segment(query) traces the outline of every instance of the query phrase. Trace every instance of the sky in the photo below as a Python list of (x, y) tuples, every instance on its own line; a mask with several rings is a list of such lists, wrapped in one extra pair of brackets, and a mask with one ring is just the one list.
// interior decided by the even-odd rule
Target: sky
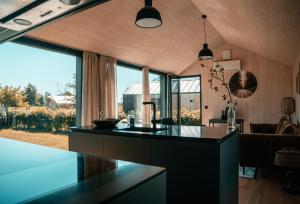
[(48, 91), (52, 95), (57, 95), (59, 90), (63, 91), (66, 83), (69, 83), (73, 81), (73, 76), (76, 72), (76, 57), (41, 49), (35, 48), (14, 43), (9, 42), (0, 45), (0, 83), (2, 87), (6, 85), (24, 88), (29, 83), (31, 83), (37, 87), (39, 93), (43, 94)]
[[(40, 94), (44, 94), (48, 92), (52, 95), (58, 95), (60, 91), (63, 91), (66, 84), (73, 81), (73, 76), (76, 72), (76, 57), (73, 56), (37, 48), (22, 45), (15, 43), (8, 42), (0, 45), (0, 85), (2, 86), (25, 87), (30, 83), (36, 86)], [(138, 70), (118, 66), (117, 71), (117, 88), (118, 102), (122, 102), (122, 95), (129, 86), (142, 83), (142, 72)], [(149, 79), (151, 81), (158, 77), (150, 72)]]
[[(135, 84), (142, 84), (142, 71), (134, 69), (126, 68), (127, 67), (118, 66), (117, 69), (117, 87), (118, 103), (122, 102), (123, 93), (124, 93), (127, 88)], [(156, 80), (158, 77), (158, 75), (150, 73), (149, 74), (149, 80), (150, 82)]]
[(142, 82), (142, 72), (134, 69), (131, 69), (120, 66), (118, 66), (117, 69), (117, 87), (118, 103), (122, 101), (122, 96), (125, 91), (127, 88), (128, 87), (135, 84), (141, 84)]

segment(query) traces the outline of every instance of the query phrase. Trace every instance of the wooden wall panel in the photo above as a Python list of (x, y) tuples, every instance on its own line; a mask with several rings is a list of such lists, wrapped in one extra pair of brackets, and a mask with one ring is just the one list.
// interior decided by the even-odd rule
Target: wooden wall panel
[(300, 28), (299, 24), (300, 14), (300, 4), (299, 0), (192, 0), (200, 11), (208, 15), (209, 20), (212, 24), (227, 42), (238, 46), (274, 60), (292, 67), (299, 51), (300, 43)]
[[(245, 128), (245, 132), (249, 131), (249, 123), (278, 123), (281, 115), (280, 104), (281, 98), (285, 96), (292, 96), (292, 68), (276, 62), (239, 47), (225, 42), (221, 47), (214, 51), (215, 56), (215, 60), (220, 60), (222, 50), (227, 49), (231, 49), (232, 53), (232, 59), (239, 59), (242, 63), (242, 69), (252, 72), (256, 76), (258, 83), (258, 87), (255, 93), (247, 99), (241, 99), (234, 97), (234, 99), (237, 103), (237, 117), (246, 119)], [(207, 125), (210, 118), (221, 116), (221, 111), (226, 108), (226, 104), (222, 99), (221, 95), (222, 91), (217, 93), (210, 89), (207, 81), (209, 76), (209, 72), (208, 68), (203, 68), (200, 61), (196, 61), (194, 64), (181, 73), (182, 76), (200, 74), (202, 77), (202, 95), (203, 123)], [(229, 80), (231, 75), (237, 71), (228, 71), (226, 74), (226, 79)], [(207, 110), (203, 109), (205, 105), (209, 106)]]
[(295, 120), (299, 125), (300, 123), (300, 94), (296, 92), (296, 76), (299, 71), (300, 73), (300, 51), (298, 55), (298, 56), (294, 64), (293, 69), (293, 94), (295, 98), (296, 102), (296, 109)]

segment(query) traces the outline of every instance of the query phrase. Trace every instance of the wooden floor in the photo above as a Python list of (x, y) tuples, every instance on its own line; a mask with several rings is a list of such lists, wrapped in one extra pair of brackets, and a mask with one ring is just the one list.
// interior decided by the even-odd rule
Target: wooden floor
[(300, 204), (300, 195), (290, 195), (282, 191), (281, 188), (282, 184), (284, 181), (283, 173), (278, 170), (258, 170), (256, 179), (248, 179), (240, 178), (239, 187), (239, 204)]
[[(257, 174), (256, 179), (246, 179), (240, 178), (239, 185), (239, 204), (300, 204), (300, 196), (291, 195), (284, 193), (281, 189), (283, 179), (282, 172), (277, 171), (263, 170), (258, 170)], [(68, 150), (68, 137), (64, 135), (61, 135), (49, 133), (34, 133), (23, 131), (19, 131), (8, 129), (4, 130), (0, 130), (0, 137), (3, 137), (11, 139), (43, 145), (63, 149)]]

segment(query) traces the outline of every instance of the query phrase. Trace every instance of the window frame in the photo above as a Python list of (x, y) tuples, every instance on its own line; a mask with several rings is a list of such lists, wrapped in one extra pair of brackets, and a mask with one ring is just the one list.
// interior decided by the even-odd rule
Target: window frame
[(21, 37), (12, 41), (11, 42), (26, 46), (28, 46), (32, 47), (46, 50), (63, 54), (71, 55), (75, 57), (76, 57), (76, 125), (80, 126), (81, 125), (82, 107), (82, 84), (83, 60), (83, 51), (63, 46), (31, 38), (24, 36), (26, 37)]
[(180, 87), (180, 80), (186, 78), (194, 78), (199, 77), (200, 83), (200, 98), (199, 102), (200, 112), (200, 124), (203, 124), (203, 120), (202, 122), (203, 116), (202, 117), (203, 112), (202, 101), (202, 79), (200, 74), (197, 74), (193, 75), (186, 75), (182, 76), (172, 75), (168, 77), (168, 101), (170, 102), (168, 108), (168, 117), (172, 117), (172, 85), (171, 83), (172, 79), (176, 79), (179, 80), (178, 94), (177, 102), (178, 106), (177, 109), (178, 113), (177, 115), (179, 123), (180, 126), (181, 124), (181, 106)]
[(167, 79), (166, 81), (167, 74), (165, 73), (150, 69), (149, 72), (149, 74), (155, 74), (160, 76), (160, 118), (164, 118), (167, 117), (167, 100)]

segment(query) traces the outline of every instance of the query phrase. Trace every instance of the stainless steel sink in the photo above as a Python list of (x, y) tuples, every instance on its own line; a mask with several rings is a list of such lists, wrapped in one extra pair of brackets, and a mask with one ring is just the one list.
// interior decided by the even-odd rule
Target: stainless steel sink
[(142, 132), (157, 132), (167, 130), (167, 128), (158, 128), (142, 127), (132, 127), (128, 128), (124, 128), (119, 130), (127, 131)]

